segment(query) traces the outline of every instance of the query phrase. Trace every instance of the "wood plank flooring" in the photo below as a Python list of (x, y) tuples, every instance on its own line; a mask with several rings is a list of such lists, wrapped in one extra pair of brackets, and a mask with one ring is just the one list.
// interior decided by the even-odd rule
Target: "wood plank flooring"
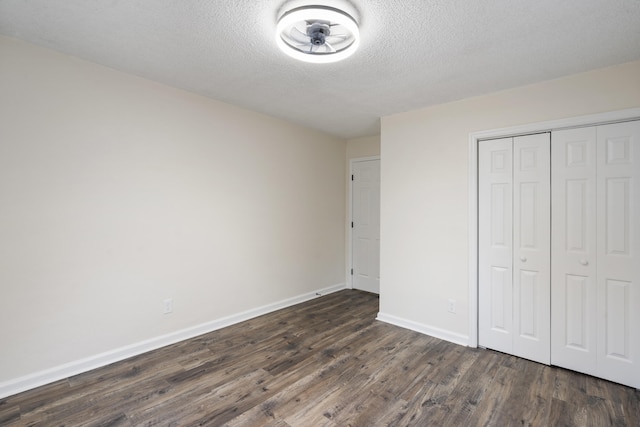
[(630, 388), (558, 368), (550, 367), (488, 350), (466, 348), (377, 321), (378, 299), (376, 295), (352, 290), (345, 290), (86, 373), (36, 389), (0, 400), (0, 426), (270, 426), (274, 427), (315, 426), (575, 426), (640, 426), (640, 392)]

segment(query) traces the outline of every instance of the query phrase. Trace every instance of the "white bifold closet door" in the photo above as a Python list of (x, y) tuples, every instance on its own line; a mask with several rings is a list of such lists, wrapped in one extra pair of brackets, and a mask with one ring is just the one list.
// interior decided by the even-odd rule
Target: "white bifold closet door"
[(552, 173), (553, 236), (552, 241), (552, 364), (564, 367), (635, 387), (640, 387), (640, 122), (632, 122), (553, 132)]
[(479, 142), (479, 203), (478, 207), (479, 229), (479, 345), (546, 364), (550, 364), (550, 135), (545, 133), (520, 137), (483, 141)]

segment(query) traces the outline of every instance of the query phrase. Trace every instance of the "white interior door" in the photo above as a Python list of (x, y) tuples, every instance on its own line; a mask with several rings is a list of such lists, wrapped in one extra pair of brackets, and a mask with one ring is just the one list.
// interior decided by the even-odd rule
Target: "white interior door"
[(564, 367), (635, 387), (640, 388), (640, 185), (640, 122), (633, 122), (553, 132), (553, 227), (552, 326), (552, 364)]
[(556, 131), (552, 132), (552, 204), (553, 208), (552, 221), (554, 230), (552, 238), (552, 349), (551, 358), (552, 364), (590, 374), (596, 375), (596, 343), (597, 339), (596, 320), (596, 267), (597, 263), (596, 246), (596, 127)]
[(479, 345), (547, 364), (550, 359), (550, 134), (538, 134), (521, 137), (482, 141), (479, 146), (479, 237)]
[(380, 159), (357, 161), (352, 163), (352, 283), (353, 288), (375, 293), (379, 293), (380, 271)]
[(478, 339), (481, 346), (508, 353), (513, 353), (513, 298), (512, 275), (513, 243), (512, 232), (513, 228), (512, 213), (513, 176), (512, 168), (513, 145), (512, 137), (479, 142), (478, 168), (479, 202), (478, 210), (479, 226), (479, 261), (479, 319)]
[(513, 277), (514, 301), (514, 349), (513, 354), (545, 364), (550, 364), (550, 264), (551, 260), (550, 247), (551, 219), (550, 204), (550, 133), (514, 137), (514, 207), (513, 232), (514, 244)]
[(640, 388), (640, 159), (640, 121), (602, 126), (597, 127), (597, 192), (598, 196), (597, 227), (597, 310), (598, 324), (597, 354), (598, 376), (614, 381)]

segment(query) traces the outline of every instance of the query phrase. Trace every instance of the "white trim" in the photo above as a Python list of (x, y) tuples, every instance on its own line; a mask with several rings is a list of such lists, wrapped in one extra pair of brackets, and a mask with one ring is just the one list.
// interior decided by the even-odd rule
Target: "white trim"
[(364, 157), (353, 158), (349, 160), (349, 174), (347, 178), (349, 183), (348, 200), (349, 212), (347, 218), (346, 226), (348, 230), (348, 239), (346, 273), (347, 280), (346, 281), (348, 288), (353, 289), (353, 277), (351, 274), (351, 270), (353, 267), (353, 258), (352, 254), (353, 246), (353, 230), (350, 225), (351, 221), (353, 221), (353, 181), (350, 179), (354, 172), (353, 171), (354, 163), (370, 161), (381, 160), (381, 156), (368, 156)]
[(477, 281), (478, 271), (477, 259), (478, 255), (477, 246), (478, 221), (477, 212), (477, 184), (478, 142), (482, 140), (522, 135), (527, 134), (556, 131), (563, 129), (599, 125), (640, 119), (640, 108), (630, 109), (608, 112), (534, 123), (511, 127), (469, 133), (469, 186), (468, 190), (469, 212), (469, 234), (468, 238), (469, 250), (469, 341), (468, 346), (473, 347), (478, 347), (478, 285)]
[(468, 345), (469, 337), (465, 335), (460, 334), (449, 331), (398, 317), (392, 315), (379, 312), (376, 319), (377, 320), (407, 329), (411, 330), (459, 345), (466, 346)]
[(478, 260), (478, 161), (478, 139), (474, 134), (470, 134), (469, 139), (469, 185), (468, 189), (469, 197), (469, 222), (468, 226), (469, 232), (468, 240), (469, 250), (469, 255), (468, 259), (469, 265), (469, 300), (468, 304), (469, 312), (469, 339), (468, 346), (475, 348), (478, 346)]
[(505, 137), (510, 137), (528, 134), (556, 131), (562, 129), (599, 125), (640, 119), (640, 108), (633, 108), (624, 110), (594, 114), (568, 118), (527, 124), (516, 126), (476, 132), (470, 134), (470, 140), (473, 136), (476, 140), (491, 139)]
[(373, 161), (377, 160), (381, 160), (381, 156), (377, 155), (375, 156), (369, 156), (353, 158), (350, 159), (350, 165), (356, 162)]
[(28, 390), (73, 376), (145, 353), (232, 325), (313, 299), (320, 296), (346, 289), (346, 285), (344, 283), (317, 290), (260, 307), (160, 336), (105, 352), (48, 369), (30, 374), (0, 383), (0, 399)]

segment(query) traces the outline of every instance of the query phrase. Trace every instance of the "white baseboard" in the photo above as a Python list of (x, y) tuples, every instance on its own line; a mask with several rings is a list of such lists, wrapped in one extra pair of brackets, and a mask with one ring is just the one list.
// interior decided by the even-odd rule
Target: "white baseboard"
[(169, 345), (204, 334), (291, 306), (325, 295), (348, 288), (344, 283), (311, 292), (229, 316), (136, 343), (82, 359), (0, 383), (0, 399), (101, 367)]
[(416, 322), (380, 312), (378, 312), (377, 320), (415, 331), (427, 335), (440, 339), (454, 343), (459, 345), (468, 346), (469, 342), (469, 336), (460, 334)]

